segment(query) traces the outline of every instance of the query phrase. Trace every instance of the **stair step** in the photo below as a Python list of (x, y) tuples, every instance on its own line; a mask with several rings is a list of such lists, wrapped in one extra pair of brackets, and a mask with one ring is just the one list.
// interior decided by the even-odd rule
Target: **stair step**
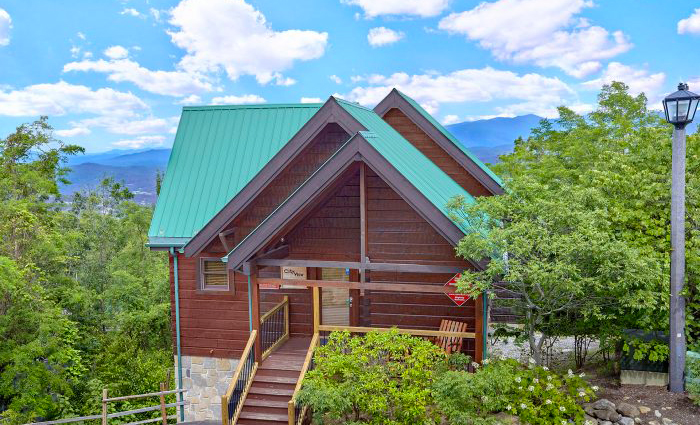
[(276, 370), (280, 370), (293, 371), (300, 372), (304, 361), (298, 362), (292, 362), (285, 360), (279, 360), (268, 358), (263, 363), (260, 367), (264, 370), (267, 369)]
[(254, 382), (249, 391), (249, 393), (258, 394), (285, 396), (291, 397), (295, 391), (292, 389), (271, 387), (267, 387), (258, 385)]
[(274, 401), (272, 402), (287, 403), (291, 398), (291, 396), (284, 395), (280, 395), (262, 394), (249, 393), (245, 400), (247, 400)]
[(260, 375), (256, 374), (254, 378), (254, 383), (263, 382), (268, 383), (272, 383), (287, 384), (296, 385), (297, 381), (297, 378), (287, 377), (283, 376), (265, 375), (267, 374)]
[(253, 412), (248, 412), (244, 410), (240, 414), (239, 418), (245, 420), (251, 420), (279, 422), (283, 422), (288, 421), (288, 415), (282, 414), (263, 413)]
[(299, 377), (301, 371), (270, 368), (263, 367), (265, 368), (259, 368), (256, 373), (256, 378), (259, 376), (270, 376), (290, 378), (294, 379), (296, 381)]
[(288, 402), (284, 401), (264, 399), (252, 399), (247, 397), (244, 404), (244, 409), (249, 406), (273, 408), (286, 409), (288, 408)]

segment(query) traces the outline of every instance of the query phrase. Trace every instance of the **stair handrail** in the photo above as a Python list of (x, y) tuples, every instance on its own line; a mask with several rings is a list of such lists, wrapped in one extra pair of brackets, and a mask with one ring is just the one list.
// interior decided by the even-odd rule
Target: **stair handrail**
[(308, 371), (313, 368), (312, 363), (314, 352), (316, 347), (319, 346), (320, 340), (320, 336), (317, 331), (313, 336), (311, 341), (303, 364), (300, 373), (299, 378), (295, 387), (292, 397), (288, 403), (288, 425), (301, 425), (305, 416), (307, 410), (307, 406), (297, 406), (297, 398), (302, 386), (304, 377)]
[(234, 425), (236, 424), (259, 364), (255, 360), (255, 352), (254, 345), (257, 334), (257, 330), (252, 330), (239, 362), (234, 373), (231, 381), (225, 394), (221, 396), (222, 416), (222, 421), (223, 425)]
[(266, 359), (271, 353), (289, 339), (290, 335), (289, 328), (289, 300), (288, 296), (284, 296), (283, 300), (266, 313), (260, 317), (261, 340), (262, 360)]

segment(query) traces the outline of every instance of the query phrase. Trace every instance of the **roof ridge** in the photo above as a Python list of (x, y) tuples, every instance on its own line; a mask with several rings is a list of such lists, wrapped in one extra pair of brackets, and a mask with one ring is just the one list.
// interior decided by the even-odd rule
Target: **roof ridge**
[(183, 106), (183, 111), (190, 110), (199, 110), (222, 109), (264, 109), (287, 108), (318, 108), (324, 104), (322, 103), (260, 103), (258, 104), (247, 104), (213, 105)]
[(339, 102), (354, 107), (365, 110), (374, 112), (373, 109), (364, 106), (358, 103), (349, 101), (344, 99), (333, 96), (334, 99)]

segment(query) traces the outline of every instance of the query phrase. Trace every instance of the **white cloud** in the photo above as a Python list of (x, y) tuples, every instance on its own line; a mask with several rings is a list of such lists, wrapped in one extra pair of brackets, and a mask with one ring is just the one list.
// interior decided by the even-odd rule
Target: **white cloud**
[(253, 75), (259, 83), (266, 84), (274, 80), (279, 83), (281, 77), (276, 77), (282, 72), (291, 68), (295, 61), (304, 61), (319, 58), (324, 54), (328, 37), (326, 32), (293, 29), (282, 31), (274, 31), (266, 20), (263, 14), (242, 0), (182, 0), (171, 12), (169, 23), (178, 29), (169, 33), (174, 44), (187, 52), (178, 65), (183, 69), (189, 72), (215, 72), (224, 71), (232, 81), (243, 75)]
[(417, 101), (430, 113), (436, 113), (441, 103), (486, 102), (502, 99), (512, 99), (532, 102), (532, 105), (556, 106), (564, 103), (575, 94), (567, 84), (557, 78), (547, 77), (534, 73), (522, 75), (487, 67), (480, 69), (464, 69), (447, 74), (431, 73), (412, 75), (404, 73), (396, 73), (389, 76), (372, 75), (367, 78), (368, 85), (364, 87), (357, 87), (343, 97), (349, 100), (358, 102), (364, 105), (373, 106), (383, 99), (390, 90), (394, 87), (406, 93)]
[(85, 34), (81, 32), (77, 32), (77, 36), (82, 40), (86, 40), (86, 38)]
[(332, 75), (329, 77), (334, 83), (338, 84), (342, 84), (342, 79), (336, 75)]
[(541, 67), (558, 67), (574, 77), (581, 78), (599, 70), (602, 66), (600, 61), (611, 58), (630, 49), (632, 45), (625, 34), (620, 31), (609, 33), (606, 29), (599, 26), (593, 26), (585, 19), (576, 19), (576, 15), (585, 8), (594, 6), (591, 0), (499, 0), (494, 2), (484, 2), (470, 10), (445, 16), (439, 23), (439, 28), (455, 34), (462, 34), (471, 40), (478, 41), (481, 47), (489, 50), (498, 60), (508, 60), (518, 63), (533, 63)]
[(119, 45), (114, 45), (116, 46), (111, 46), (104, 50), (104, 55), (111, 59), (123, 59), (127, 57), (129, 53), (127, 49)]
[(54, 132), (60, 137), (73, 137), (81, 135), (87, 135), (91, 133), (90, 129), (85, 127), (74, 127), (70, 129), (58, 130)]
[(70, 113), (86, 113), (98, 115), (127, 116), (135, 115), (136, 111), (149, 109), (146, 104), (133, 94), (117, 91), (111, 88), (101, 88), (94, 91), (88, 87), (80, 85), (75, 85), (60, 81), (61, 82), (31, 85), (18, 90), (0, 90), (0, 115), (12, 116), (63, 115)]
[(137, 149), (145, 147), (155, 147), (162, 146), (165, 140), (165, 136), (159, 135), (154, 135), (150, 136), (140, 136), (136, 138), (132, 139), (120, 140), (111, 144), (114, 146), (133, 149)]
[(322, 99), (317, 97), (302, 97), (300, 100), (301, 103), (321, 103), (322, 101)]
[(129, 15), (135, 17), (140, 17), (142, 16), (140, 12), (133, 8), (125, 8), (119, 13), (122, 15)]
[(372, 18), (383, 15), (410, 15), (424, 17), (430, 17), (438, 15), (449, 6), (449, 0), (341, 0), (341, 3), (358, 6), (362, 8), (367, 18)]
[(203, 76), (182, 71), (150, 70), (129, 59), (108, 60), (102, 59), (98, 60), (85, 60), (78, 62), (72, 62), (64, 65), (63, 72), (98, 72), (108, 74), (108, 80), (116, 82), (130, 82), (142, 89), (157, 94), (172, 96), (185, 96), (214, 90), (213, 86)]
[(460, 120), (458, 116), (453, 114), (449, 114), (451, 115), (447, 115), (443, 118), (442, 122), (444, 125), (448, 125), (460, 122)]
[(167, 118), (162, 118), (150, 116), (145, 118), (138, 117), (133, 119), (105, 115), (99, 117), (84, 119), (80, 121), (71, 123), (71, 125), (89, 128), (94, 127), (98, 127), (103, 128), (109, 132), (114, 134), (135, 135), (169, 132), (174, 132), (180, 117), (175, 116)]
[(264, 103), (267, 101), (262, 97), (257, 95), (251, 94), (246, 94), (241, 96), (231, 95), (218, 97), (214, 97), (210, 102), (215, 105), (234, 104), (247, 104)]
[(161, 22), (161, 11), (155, 8), (150, 8), (149, 11), (150, 14), (156, 22)]
[(70, 50), (71, 56), (73, 58), (78, 58), (80, 54), (81, 50), (81, 48), (77, 46), (72, 46)]
[(395, 43), (404, 38), (405, 34), (403, 32), (397, 31), (384, 27), (377, 27), (369, 30), (367, 37), (369, 44), (374, 47)]
[(698, 8), (687, 18), (683, 19), (678, 22), (677, 26), (677, 30), (679, 34), (700, 34), (700, 8)]
[(12, 21), (10, 16), (8, 12), (1, 8), (0, 9), (0, 46), (5, 46), (9, 44), (10, 40), (10, 31), (12, 28)]
[(176, 103), (186, 105), (190, 105), (201, 104), (203, 103), (201, 97), (193, 94), (177, 101)]
[(635, 95), (644, 92), (650, 101), (657, 100), (664, 85), (666, 76), (663, 72), (650, 74), (648, 70), (637, 67), (633, 67), (616, 62), (610, 62), (600, 77), (583, 83), (583, 86), (594, 90), (598, 90), (605, 84), (609, 84), (614, 81), (618, 81), (623, 82), (629, 86), (630, 93)]

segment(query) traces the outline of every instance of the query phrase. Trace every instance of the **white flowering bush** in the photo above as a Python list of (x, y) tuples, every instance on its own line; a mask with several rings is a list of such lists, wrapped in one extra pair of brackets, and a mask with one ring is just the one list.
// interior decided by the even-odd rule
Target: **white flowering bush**
[(493, 360), (471, 373), (453, 371), (444, 373), (438, 378), (433, 386), (434, 397), (439, 408), (446, 417), (448, 423), (458, 425), (478, 425), (491, 423), (489, 417), (502, 411), (517, 416), (525, 423), (536, 425), (547, 425), (572, 422), (576, 424), (584, 424), (584, 413), (580, 404), (591, 400), (595, 393), (583, 378), (584, 374), (575, 374), (571, 371), (562, 375), (532, 364), (524, 365), (515, 360)]

